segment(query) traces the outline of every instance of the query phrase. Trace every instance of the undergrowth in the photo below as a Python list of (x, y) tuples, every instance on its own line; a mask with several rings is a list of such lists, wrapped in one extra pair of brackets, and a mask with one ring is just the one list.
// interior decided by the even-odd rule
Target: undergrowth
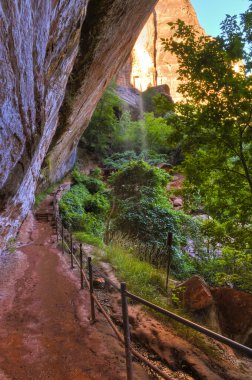
[(97, 237), (87, 233), (83, 232), (74, 232), (73, 235), (76, 240), (81, 243), (84, 243), (89, 244), (102, 249), (103, 247), (104, 249), (104, 244), (101, 238)]
[[(115, 244), (110, 245), (105, 247), (105, 258), (112, 266), (119, 280), (127, 282), (127, 289), (131, 292), (163, 308), (190, 320), (191, 316), (185, 313), (183, 309), (174, 307), (174, 306), (168, 303), (167, 294), (165, 288), (165, 275), (164, 271), (158, 270), (148, 263), (140, 260), (132, 253)], [(179, 323), (174, 320), (146, 307), (146, 310), (163, 323), (167, 325), (171, 325), (181, 337), (186, 339), (190, 342), (195, 345), (207, 354), (213, 358), (217, 358), (219, 354), (217, 347), (207, 341), (203, 335), (192, 329)]]

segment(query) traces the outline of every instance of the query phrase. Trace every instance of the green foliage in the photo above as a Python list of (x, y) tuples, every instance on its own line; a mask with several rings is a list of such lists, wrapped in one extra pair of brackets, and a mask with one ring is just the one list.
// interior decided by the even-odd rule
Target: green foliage
[[(226, 226), (222, 232), (222, 240), (232, 240), (232, 248), (240, 250), (242, 246), (241, 234), (244, 240), (243, 249), (248, 245), (251, 249), (252, 179), (252, 94), (251, 90), (252, 80), (249, 70), (251, 66), (251, 58), (248, 53), (251, 49), (252, 3), (248, 11), (243, 14), (240, 19), (236, 16), (227, 16), (222, 25), (222, 35), (215, 39), (209, 36), (200, 35), (190, 26), (186, 25), (180, 20), (170, 25), (174, 32), (174, 37), (169, 40), (163, 40), (165, 50), (169, 50), (176, 55), (179, 63), (179, 72), (181, 83), (179, 90), (184, 97), (185, 101), (175, 106), (177, 115), (171, 137), (172, 141), (179, 143), (185, 155), (183, 166), (187, 180), (184, 194), (187, 208), (203, 208), (219, 223)], [(220, 232), (216, 228), (212, 233), (216, 241), (220, 238)], [(235, 65), (239, 67), (239, 71), (233, 69)]]
[(129, 290), (142, 297), (150, 301), (155, 302), (159, 299), (160, 300), (162, 292), (164, 295), (164, 277), (161, 272), (151, 266), (151, 265), (136, 258), (133, 254), (117, 245), (111, 245), (106, 248), (106, 256), (109, 261), (112, 265), (116, 271), (120, 279), (127, 282)]
[(252, 258), (251, 251), (239, 251), (225, 245), (218, 254), (201, 256), (200, 258), (195, 258), (193, 262), (196, 272), (202, 275), (211, 286), (230, 286), (240, 290), (246, 291), (252, 293)]
[[(64, 224), (71, 229), (75, 231), (82, 231), (95, 236), (96, 237), (102, 237), (105, 227), (105, 218), (110, 206), (106, 186), (100, 179), (86, 176), (81, 174), (75, 169), (72, 174), (73, 177), (76, 184), (72, 186), (70, 190), (63, 195), (59, 203), (61, 216)], [(96, 176), (99, 173), (95, 173)]]
[(102, 216), (106, 215), (107, 212), (109, 207), (109, 203), (107, 197), (100, 193), (91, 194), (87, 199), (84, 205), (85, 209), (86, 212), (93, 213), (97, 215), (101, 215)]
[(93, 176), (88, 176), (80, 173), (77, 169), (74, 169), (72, 173), (72, 177), (75, 183), (84, 185), (91, 194), (102, 193), (106, 193), (106, 187), (104, 183), (100, 178), (100, 171), (96, 171)]
[(169, 177), (165, 172), (157, 168), (152, 167), (144, 161), (132, 161), (120, 170), (112, 175), (110, 181), (112, 185), (116, 208), (114, 209), (113, 222), (114, 228), (132, 237), (150, 244), (163, 244), (168, 230), (173, 230), (175, 221), (172, 215), (173, 211), (166, 196), (164, 188), (168, 181)]
[(112, 82), (105, 91), (101, 99), (98, 104), (90, 122), (89, 126), (82, 137), (82, 141), (86, 146), (86, 148), (93, 151), (97, 154), (101, 156), (106, 156), (110, 152), (113, 135), (117, 127), (118, 123), (118, 119), (121, 113), (122, 101), (116, 93), (115, 89), (116, 85)]
[(169, 112), (173, 111), (174, 107), (174, 104), (170, 101), (167, 98), (167, 97), (161, 94), (156, 94), (153, 98), (152, 100), (154, 104), (154, 108), (153, 113), (154, 111), (155, 116), (160, 117), (165, 117)]
[(135, 161), (139, 160), (144, 161), (150, 164), (151, 165), (156, 165), (160, 163), (164, 163), (169, 162), (169, 157), (165, 154), (159, 154), (155, 152), (147, 150), (142, 152), (138, 154), (134, 151), (130, 150), (132, 151), (125, 151), (121, 153), (115, 153), (113, 154), (109, 157), (103, 160), (103, 163), (105, 167), (110, 169), (117, 170), (121, 169), (124, 165), (129, 163), (129, 161)]
[(164, 196), (164, 188), (167, 184), (170, 177), (167, 173), (160, 169), (151, 166), (147, 163), (143, 161), (139, 160), (140, 161), (133, 161), (129, 162), (126, 166), (111, 176), (110, 182), (112, 183), (114, 193), (118, 198), (123, 199), (131, 197), (131, 196), (139, 198), (142, 190), (154, 194), (158, 191)]
[(165, 119), (161, 117), (155, 117), (153, 113), (145, 113), (143, 119), (136, 121), (132, 121), (129, 112), (124, 112), (115, 131), (112, 145), (113, 151), (121, 152), (127, 150), (134, 150), (137, 154), (147, 149), (154, 151), (157, 153), (162, 153), (166, 154), (170, 152), (169, 143), (169, 139), (171, 132), (171, 127), (167, 123)]
[(16, 249), (16, 246), (17, 242), (16, 237), (11, 237), (8, 241), (6, 245), (6, 248), (9, 253), (14, 253)]
[(83, 243), (89, 244), (95, 246), (99, 248), (104, 248), (104, 244), (101, 238), (99, 238), (89, 233), (82, 232), (78, 231), (80, 232), (74, 232), (74, 237), (78, 242)]
[(212, 266), (215, 271), (214, 275), (216, 283), (221, 286), (226, 286), (231, 284), (238, 289), (252, 293), (252, 257), (251, 252), (243, 252), (237, 251), (229, 247), (225, 247), (222, 252), (222, 255), (216, 258)]
[[(179, 278), (184, 278), (195, 271), (187, 255), (181, 251), (181, 247), (186, 244), (188, 237), (194, 235), (195, 223), (190, 216), (186, 216), (183, 212), (174, 210), (168, 198), (166, 190), (166, 186), (170, 176), (162, 170), (151, 166), (143, 161), (132, 161), (111, 176), (112, 191), (114, 196), (114, 207), (111, 226), (113, 231), (119, 231), (134, 241), (145, 244), (147, 250), (147, 246), (158, 247), (164, 249), (168, 231), (173, 232), (173, 250), (172, 269)], [(166, 255), (166, 251), (164, 250), (159, 253)]]
[(66, 226), (71, 228), (74, 230), (80, 230), (84, 222), (84, 203), (89, 194), (88, 190), (84, 186), (80, 184), (74, 186), (68, 191), (63, 195), (59, 203), (60, 210), (61, 216), (63, 221)]
[[(154, 113), (155, 117), (165, 116), (166, 113), (173, 108), (173, 103), (171, 99), (163, 93), (158, 92), (158, 89), (154, 87), (150, 87), (145, 91), (141, 94), (144, 112), (151, 113), (149, 112)], [(169, 91), (168, 86), (167, 87), (167, 91)]]

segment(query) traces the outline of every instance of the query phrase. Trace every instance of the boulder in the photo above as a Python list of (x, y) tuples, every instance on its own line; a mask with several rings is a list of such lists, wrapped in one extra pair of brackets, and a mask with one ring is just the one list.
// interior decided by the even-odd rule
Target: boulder
[(223, 334), (228, 336), (232, 339), (236, 340), (248, 346), (252, 347), (252, 294), (237, 290), (229, 288), (211, 288), (211, 293), (213, 297), (216, 307), (221, 330)]
[(209, 288), (203, 279), (196, 275), (180, 284), (175, 288), (175, 293), (184, 307), (191, 311), (197, 311), (205, 309), (209, 307), (213, 304), (213, 298)]

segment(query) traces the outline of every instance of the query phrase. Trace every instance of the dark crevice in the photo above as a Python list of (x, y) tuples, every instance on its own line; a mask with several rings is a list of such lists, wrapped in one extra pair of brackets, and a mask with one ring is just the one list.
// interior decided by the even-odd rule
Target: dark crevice
[(157, 16), (156, 11), (154, 8), (153, 15), (154, 33), (153, 50), (154, 69), (154, 86), (157, 86), (158, 80), (157, 62), (157, 40), (158, 36), (157, 31)]
[[(60, 137), (61, 137), (68, 128), (67, 118), (71, 114), (72, 106), (74, 102), (74, 97), (78, 92), (82, 84), (82, 80), (85, 76), (85, 74), (90, 66), (93, 62), (93, 56), (97, 42), (97, 36), (103, 37), (101, 32), (107, 13), (108, 9), (114, 2), (114, 0), (108, 0), (99, 5), (96, 0), (90, 0), (88, 4), (86, 16), (82, 26), (81, 31), (79, 47), (79, 51), (75, 61), (71, 75), (69, 77), (66, 89), (64, 100), (60, 109), (58, 127), (52, 141), (49, 151), (55, 146)], [(76, 24), (79, 25), (79, 20)]]

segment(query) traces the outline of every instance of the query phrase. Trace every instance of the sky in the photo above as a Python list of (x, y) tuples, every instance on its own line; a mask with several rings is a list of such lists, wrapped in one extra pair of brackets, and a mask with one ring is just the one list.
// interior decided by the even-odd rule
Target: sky
[(213, 36), (217, 36), (220, 32), (220, 27), (219, 29), (220, 22), (224, 20), (226, 14), (234, 15), (239, 14), (247, 10), (250, 2), (249, 0), (191, 0), (198, 17), (201, 26), (205, 29), (206, 33)]

